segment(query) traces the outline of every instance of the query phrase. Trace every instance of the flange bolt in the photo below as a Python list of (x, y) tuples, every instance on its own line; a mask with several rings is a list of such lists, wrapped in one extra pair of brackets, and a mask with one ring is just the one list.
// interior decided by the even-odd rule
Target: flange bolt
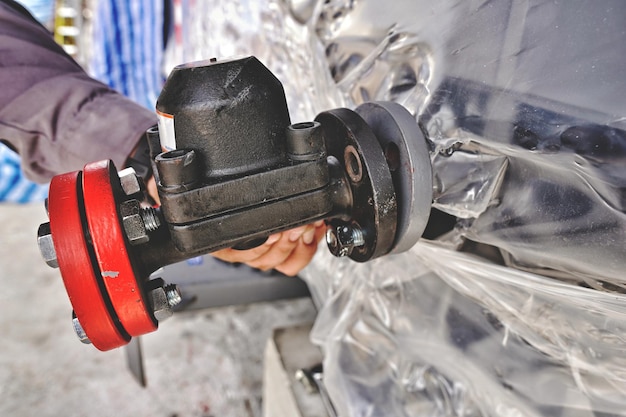
[(58, 268), (59, 267), (55, 250), (50, 229), (50, 224), (51, 223), (47, 222), (40, 225), (38, 229), (37, 235), (37, 240), (39, 249), (41, 254), (47, 265), (54, 268)]
[(161, 226), (161, 222), (158, 216), (156, 209), (152, 207), (143, 207), (140, 213), (145, 225), (146, 231), (151, 232), (155, 231)]
[(341, 225), (339, 226), (329, 228), (326, 234), (326, 240), (330, 251), (334, 256), (341, 257), (349, 256), (355, 247), (363, 246), (365, 242), (363, 231), (357, 225)]
[(175, 284), (164, 285), (163, 280), (159, 278), (154, 280), (155, 287), (149, 293), (150, 301), (153, 309), (154, 317), (159, 321), (161, 321), (173, 315), (172, 307), (178, 305), (182, 300), (181, 292)]
[(180, 290), (176, 284), (169, 284), (163, 287), (165, 292), (169, 306), (173, 307), (179, 304), (182, 300), (182, 296)]
[(91, 342), (74, 312), (72, 312), (72, 322), (74, 330), (80, 341), (85, 344), (91, 344)]

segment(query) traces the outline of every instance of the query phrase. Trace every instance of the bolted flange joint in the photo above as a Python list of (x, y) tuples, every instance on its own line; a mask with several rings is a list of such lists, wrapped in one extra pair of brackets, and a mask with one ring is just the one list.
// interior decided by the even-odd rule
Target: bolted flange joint
[(183, 300), (179, 289), (174, 283), (169, 285), (159, 286), (150, 291), (149, 295), (151, 304), (153, 309), (154, 317), (159, 321), (165, 320), (173, 314), (172, 308), (177, 305)]
[(151, 207), (141, 207), (138, 200), (132, 199), (121, 203), (119, 208), (125, 233), (129, 241), (133, 245), (138, 245), (146, 243), (150, 240), (149, 233), (157, 230), (161, 225), (160, 219), (155, 209)]

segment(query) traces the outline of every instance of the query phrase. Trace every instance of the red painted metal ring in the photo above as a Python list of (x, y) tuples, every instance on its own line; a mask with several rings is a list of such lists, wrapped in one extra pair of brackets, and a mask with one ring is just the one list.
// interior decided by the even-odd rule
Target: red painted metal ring
[(129, 253), (125, 241), (125, 235), (118, 214), (118, 209), (113, 189), (113, 181), (119, 181), (114, 165), (111, 161), (101, 161), (88, 164), (84, 167), (83, 180), (83, 188), (85, 211), (94, 249), (103, 281), (114, 309), (125, 330), (132, 336), (137, 336), (151, 332), (157, 329), (157, 324), (149, 308), (129, 257)]
[(71, 172), (53, 177), (51, 182), (48, 203), (51, 232), (61, 274), (74, 311), (85, 332), (94, 346), (100, 350), (109, 350), (127, 344), (130, 338), (123, 329), (119, 326), (107, 305), (106, 295), (102, 294), (98, 278), (99, 272), (92, 262), (83, 229), (80, 207), (82, 200), (79, 187), (81, 177), (80, 172)]

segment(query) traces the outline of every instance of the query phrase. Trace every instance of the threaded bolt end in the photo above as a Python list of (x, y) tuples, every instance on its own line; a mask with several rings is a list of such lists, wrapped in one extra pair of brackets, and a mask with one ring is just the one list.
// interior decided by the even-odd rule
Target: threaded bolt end
[(168, 303), (171, 308), (179, 304), (182, 300), (182, 296), (180, 291), (176, 284), (170, 284), (163, 287), (163, 289), (165, 292)]
[(353, 227), (352, 232), (353, 243), (355, 247), (359, 247), (364, 245), (365, 244), (365, 240), (364, 235), (362, 229), (358, 228), (354, 228)]
[(332, 254), (339, 257), (350, 256), (354, 248), (363, 246), (366, 243), (364, 233), (362, 229), (355, 225), (341, 225), (336, 227), (328, 229), (326, 237), (328, 246)]
[(161, 225), (161, 222), (159, 218), (155, 208), (149, 207), (145, 207), (141, 209), (141, 216), (144, 222), (146, 230), (150, 232), (156, 231)]

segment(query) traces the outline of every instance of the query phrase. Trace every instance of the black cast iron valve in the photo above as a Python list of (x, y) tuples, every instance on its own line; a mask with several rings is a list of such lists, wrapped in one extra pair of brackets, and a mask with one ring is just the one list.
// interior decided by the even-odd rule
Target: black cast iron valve
[[(428, 218), (432, 196), (431, 168), (427, 144), (412, 114), (396, 103), (365, 103), (353, 111), (343, 108), (322, 112), (314, 121), (291, 124), (283, 87), (273, 74), (253, 56), (245, 59), (191, 63), (173, 69), (157, 102), (158, 126), (148, 131), (152, 163), (161, 203), (160, 208), (141, 208), (143, 190), (133, 172), (117, 172), (110, 161), (88, 164), (83, 171), (56, 176), (51, 185), (49, 201), (50, 222), (39, 230), (47, 261), (56, 257), (75, 311), (75, 322), (97, 348), (105, 350), (127, 343), (130, 338), (156, 329), (157, 318), (176, 293), (148, 277), (162, 266), (227, 247), (246, 249), (263, 243), (268, 235), (322, 219), (328, 223), (327, 242), (332, 253), (362, 262), (390, 253), (407, 250), (420, 238)], [(74, 278), (77, 273), (89, 275), (90, 286)], [(95, 296), (99, 302), (95, 309), (89, 304)], [(95, 195), (106, 194), (101, 203), (96, 201)]]

